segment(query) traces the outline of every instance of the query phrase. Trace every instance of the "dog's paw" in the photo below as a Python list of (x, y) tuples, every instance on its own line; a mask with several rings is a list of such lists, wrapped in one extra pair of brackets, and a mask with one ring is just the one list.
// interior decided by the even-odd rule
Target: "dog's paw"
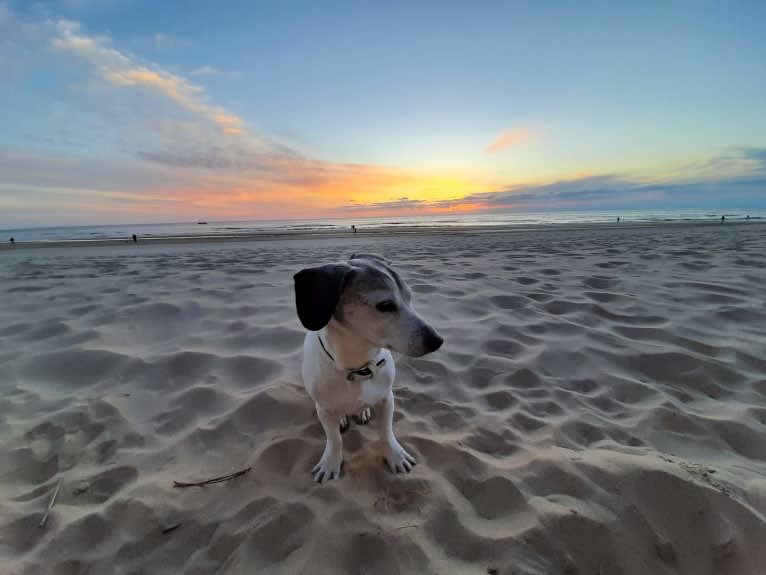
[(357, 414), (353, 415), (352, 418), (355, 423), (359, 425), (366, 425), (372, 420), (374, 415), (371, 407), (365, 408)]
[(384, 460), (391, 471), (395, 473), (408, 472), (413, 468), (416, 463), (415, 457), (411, 456), (395, 439), (387, 445), (384, 451)]
[(339, 478), (342, 465), (342, 455), (340, 452), (336, 453), (325, 450), (319, 462), (314, 467), (312, 470), (312, 474), (314, 481), (320, 483)]

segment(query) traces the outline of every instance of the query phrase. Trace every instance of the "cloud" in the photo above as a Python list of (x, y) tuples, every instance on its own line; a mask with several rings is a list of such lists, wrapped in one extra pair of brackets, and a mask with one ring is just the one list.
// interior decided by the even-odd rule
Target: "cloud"
[[(179, 184), (172, 189), (183, 190), (192, 204), (214, 206), (218, 211), (254, 209), (258, 202), (270, 198), (287, 212), (291, 203), (328, 214), (339, 205), (376, 196), (384, 200), (405, 195), (415, 198), (455, 196), (467, 192), (467, 184), (459, 178), (420, 173), (395, 167), (332, 163), (305, 157), (296, 151), (249, 128), (243, 117), (213, 102), (204, 88), (191, 80), (114, 47), (109, 38), (86, 33), (78, 23), (69, 21), (50, 22), (48, 46), (85, 68), (86, 81), (69, 82), (73, 108), (56, 121), (76, 130), (87, 150), (97, 141), (104, 153), (128, 154), (145, 173), (170, 172), (178, 175)], [(96, 181), (69, 181), (67, 187), (99, 190), (110, 186), (107, 176)], [(72, 116), (77, 119), (77, 126), (67, 124)], [(114, 179), (118, 182), (134, 181), (129, 177)], [(55, 162), (49, 158), (40, 158), (41, 162)], [(77, 170), (89, 171), (81, 164)]]
[(18, 227), (22, 225), (100, 223), (168, 220), (170, 215), (188, 209), (189, 199), (181, 190), (186, 186), (193, 186), (196, 178), (160, 166), (148, 165), (137, 160), (98, 159), (50, 153), (0, 150), (0, 226)]
[(686, 209), (716, 207), (745, 208), (749, 206), (766, 208), (766, 148), (737, 148), (724, 151), (721, 155), (698, 164), (703, 165), (728, 165), (733, 160), (748, 160), (747, 170), (734, 175), (726, 173), (715, 179), (700, 177), (687, 180), (670, 180), (662, 182), (646, 182), (618, 174), (603, 174), (563, 179), (547, 183), (517, 185), (495, 191), (472, 193), (456, 199), (429, 201), (402, 199), (364, 204), (350, 203), (340, 208), (345, 212), (364, 213), (372, 215), (418, 213), (438, 213), (449, 211), (501, 212), (506, 211), (542, 211), (579, 209), (583, 210), (594, 209), (606, 210), (623, 209)]
[(766, 148), (741, 147), (735, 149), (743, 156), (747, 159), (754, 161), (758, 163), (760, 170), (766, 171)]
[(186, 175), (162, 166), (147, 164), (131, 158), (126, 159), (81, 157), (76, 155), (48, 152), (8, 150), (0, 148), (0, 183), (7, 194), (12, 188), (27, 189), (36, 186), (46, 188), (97, 189), (131, 193), (140, 193), (153, 187), (168, 187), (194, 183), (195, 174)]
[(485, 148), (485, 154), (494, 154), (506, 148), (528, 142), (532, 135), (527, 131), (516, 129), (503, 131), (496, 139)]
[(630, 209), (644, 206), (693, 208), (711, 205), (735, 207), (752, 204), (764, 205), (766, 197), (766, 173), (762, 176), (743, 175), (712, 180), (645, 182), (616, 174), (608, 174), (558, 181), (550, 183), (515, 186), (505, 190), (468, 195), (460, 200), (477, 205), (488, 211), (510, 209), (536, 210), (577, 209)]
[(57, 34), (51, 41), (51, 46), (60, 51), (73, 54), (92, 66), (97, 76), (105, 82), (115, 87), (141, 89), (161, 95), (171, 100), (184, 109), (197, 115), (202, 119), (217, 125), (223, 135), (240, 136), (246, 133), (244, 120), (221, 107), (208, 104), (205, 90), (182, 77), (157, 67), (151, 68), (137, 63), (134, 58), (111, 47), (108, 40), (102, 37), (87, 36), (82, 32), (79, 24), (71, 21), (58, 21), (57, 26)]
[(727, 178), (740, 178), (746, 176), (766, 175), (766, 148), (748, 147), (731, 147), (723, 150), (718, 154), (712, 157), (680, 165), (669, 171), (667, 176), (680, 181), (719, 180)]
[(110, 135), (122, 151), (144, 161), (181, 169), (234, 170), (270, 173), (273, 169), (275, 157), (299, 159), (300, 153), (250, 129), (243, 117), (213, 102), (203, 87), (178, 74), (172, 73), (159, 66), (143, 62), (134, 56), (114, 48), (108, 38), (85, 34), (77, 22), (57, 21), (50, 44), (55, 51), (75, 57), (77, 62), (83, 63), (89, 72), (89, 82), (76, 84), (75, 90), (88, 92), (74, 101), (77, 106), (85, 100), (88, 106), (77, 109), (78, 119), (98, 115), (105, 121), (103, 132)]
[(244, 132), (242, 119), (234, 115), (226, 113), (220, 112), (214, 115), (214, 120), (218, 125), (222, 126), (224, 133), (232, 135), (238, 135)]
[(383, 211), (388, 212), (400, 212), (404, 210), (410, 211), (410, 210), (430, 207), (428, 201), (411, 199), (404, 197), (396, 200), (390, 201), (361, 204), (352, 204), (340, 207), (342, 211), (355, 212), (361, 211), (368, 212), (368, 211), (377, 212)]

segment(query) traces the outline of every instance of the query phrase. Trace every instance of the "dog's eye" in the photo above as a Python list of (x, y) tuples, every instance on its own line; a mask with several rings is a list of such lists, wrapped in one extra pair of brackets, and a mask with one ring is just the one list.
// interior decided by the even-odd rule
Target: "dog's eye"
[(389, 300), (384, 301), (380, 302), (375, 306), (378, 311), (384, 313), (397, 311), (397, 307), (395, 303)]

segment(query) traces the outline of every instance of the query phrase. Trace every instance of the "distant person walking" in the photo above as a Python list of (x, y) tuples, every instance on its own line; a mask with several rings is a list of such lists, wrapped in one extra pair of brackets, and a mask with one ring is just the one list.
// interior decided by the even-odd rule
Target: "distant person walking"
[(357, 230), (355, 225), (352, 225), (351, 227), (353, 231), (353, 233), (357, 233)]
[(620, 223), (620, 219), (622, 218), (618, 217), (617, 218), (617, 223)]
[(137, 243), (137, 236), (134, 234), (133, 233), (132, 238), (134, 243)]
[(723, 214), (721, 217), (721, 222), (724, 222), (725, 221), (725, 217)]

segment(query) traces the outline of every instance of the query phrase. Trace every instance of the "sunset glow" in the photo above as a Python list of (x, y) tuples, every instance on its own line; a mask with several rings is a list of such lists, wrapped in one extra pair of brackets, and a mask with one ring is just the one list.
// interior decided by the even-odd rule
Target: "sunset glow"
[[(468, 6), (436, 15), (424, 7), (362, 9), (336, 6), (330, 19), (320, 18), (310, 6), (266, 9), (234, 1), (225, 8), (159, 6), (144, 1), (44, 2), (39, 5), (0, 0), (0, 71), (5, 87), (0, 96), (0, 226), (211, 219), (306, 218), (521, 210), (592, 209), (627, 206), (690, 207), (719, 205), (766, 206), (766, 117), (762, 112), (766, 81), (766, 49), (756, 24), (764, 16), (761, 4), (743, 5), (736, 11), (699, 7), (694, 26), (680, 7), (661, 9), (665, 25), (658, 28), (649, 8), (621, 8), (521, 12), (511, 3), (477, 14)], [(302, 40), (285, 44), (286, 36)]]

